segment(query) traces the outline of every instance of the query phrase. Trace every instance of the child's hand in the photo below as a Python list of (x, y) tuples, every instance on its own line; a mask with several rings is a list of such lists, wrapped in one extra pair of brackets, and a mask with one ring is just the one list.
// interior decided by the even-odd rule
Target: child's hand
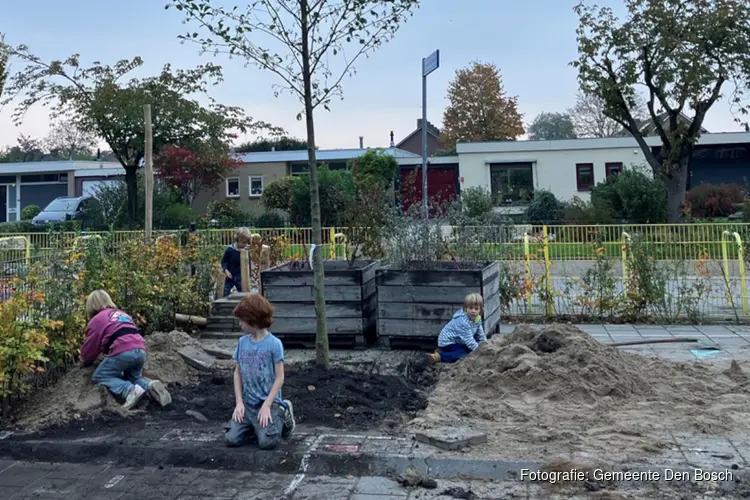
[(258, 414), (258, 420), (262, 428), (266, 428), (272, 421), (270, 409), (266, 404), (263, 404)]
[(232, 273), (227, 270), (226, 269), (225, 274), (228, 279), (232, 279), (233, 277)]
[(244, 420), (245, 412), (245, 408), (244, 403), (237, 403), (237, 404), (233, 413), (232, 419), (236, 422), (241, 424)]

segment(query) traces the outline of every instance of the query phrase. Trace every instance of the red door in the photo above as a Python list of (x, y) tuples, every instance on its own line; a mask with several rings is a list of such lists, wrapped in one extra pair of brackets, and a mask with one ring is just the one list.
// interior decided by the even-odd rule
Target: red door
[[(438, 167), (428, 167), (428, 196), (432, 214), (436, 208), (432, 205), (441, 204), (449, 201), (457, 195), (456, 186), (456, 168), (453, 166), (442, 166)], [(400, 190), (403, 202), (403, 207), (406, 211), (411, 205), (416, 204), (421, 205), (422, 199), (422, 172), (421, 167), (401, 169), (401, 186)]]

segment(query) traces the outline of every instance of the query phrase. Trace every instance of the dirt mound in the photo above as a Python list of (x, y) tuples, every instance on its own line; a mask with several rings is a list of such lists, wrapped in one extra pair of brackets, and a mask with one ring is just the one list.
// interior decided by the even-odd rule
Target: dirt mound
[(171, 332), (157, 332), (149, 335), (145, 338), (147, 349), (147, 359), (144, 369), (144, 376), (151, 379), (157, 379), (168, 384), (186, 381), (196, 376), (196, 371), (184, 362), (183, 358), (178, 354), (179, 350), (185, 347), (194, 347), (198, 349), (202, 349), (200, 342), (184, 332), (176, 330)]
[(445, 368), (441, 380), (430, 397), (428, 409), (411, 424), (417, 429), (439, 425), (463, 425), (488, 433), (489, 444), (475, 450), (481, 454), (533, 459), (574, 452), (592, 453), (603, 459), (632, 459), (647, 452), (658, 451), (669, 446), (671, 432), (717, 434), (750, 431), (745, 414), (750, 411), (750, 391), (737, 362), (726, 372), (698, 363), (680, 363), (642, 356), (600, 343), (581, 330), (569, 325), (551, 325), (539, 328), (521, 326), (506, 336), (494, 336), (464, 360)]

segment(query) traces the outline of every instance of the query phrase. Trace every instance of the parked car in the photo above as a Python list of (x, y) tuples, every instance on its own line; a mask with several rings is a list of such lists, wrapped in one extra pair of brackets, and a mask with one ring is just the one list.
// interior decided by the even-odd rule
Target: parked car
[(89, 196), (83, 196), (81, 197), (59, 197), (51, 202), (36, 216), (32, 220), (32, 225), (44, 225), (50, 223), (57, 223), (65, 221), (81, 221), (82, 225), (89, 227), (99, 225), (102, 217), (102, 212), (100, 204), (98, 200)]

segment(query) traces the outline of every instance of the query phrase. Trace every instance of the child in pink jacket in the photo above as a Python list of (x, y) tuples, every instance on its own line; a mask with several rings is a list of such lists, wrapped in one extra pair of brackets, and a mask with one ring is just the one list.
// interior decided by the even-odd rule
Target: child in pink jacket
[(108, 293), (103, 290), (95, 290), (86, 299), (86, 314), (88, 322), (85, 341), (81, 349), (80, 360), (83, 366), (91, 366), (101, 353), (106, 356), (96, 369), (92, 378), (93, 383), (104, 385), (115, 395), (124, 399), (123, 409), (132, 409), (146, 393), (164, 407), (171, 402), (171, 397), (163, 383), (158, 380), (149, 380), (142, 377), (143, 367), (146, 360), (146, 347), (143, 337), (130, 316), (117, 309)]

